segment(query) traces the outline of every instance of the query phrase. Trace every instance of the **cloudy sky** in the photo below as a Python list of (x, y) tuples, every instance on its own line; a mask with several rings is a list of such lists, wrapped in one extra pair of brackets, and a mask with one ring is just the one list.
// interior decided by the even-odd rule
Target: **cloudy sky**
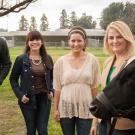
[(8, 15), (0, 18), (0, 28), (4, 28), (9, 30), (10, 31), (14, 31), (18, 29), (18, 24), (22, 14), (23, 15), (28, 19), (29, 22), (31, 16), (35, 16), (36, 18), (37, 24), (40, 24), (40, 19), (43, 13), (45, 13), (48, 19), (49, 25), (50, 30), (54, 30), (58, 28), (59, 28), (59, 20), (61, 13), (62, 9), (66, 9), (68, 16), (74, 10), (79, 18), (82, 14), (83, 13), (85, 13), (92, 16), (94, 20), (98, 21), (100, 17), (101, 13), (102, 10), (107, 7), (110, 3), (115, 2), (123, 2), (125, 3), (126, 1), (135, 2), (135, 0), (38, 0), (37, 2), (33, 3), (30, 5), (24, 10), (19, 13), (11, 13)]

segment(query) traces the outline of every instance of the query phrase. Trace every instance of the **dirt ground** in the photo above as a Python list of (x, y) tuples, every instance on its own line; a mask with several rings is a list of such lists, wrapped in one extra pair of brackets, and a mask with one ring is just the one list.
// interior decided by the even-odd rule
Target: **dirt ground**
[(2, 92), (0, 90), (0, 135), (22, 135), (26, 134), (24, 121), (22, 117), (22, 115), (17, 104), (17, 102), (12, 93), (8, 93)]

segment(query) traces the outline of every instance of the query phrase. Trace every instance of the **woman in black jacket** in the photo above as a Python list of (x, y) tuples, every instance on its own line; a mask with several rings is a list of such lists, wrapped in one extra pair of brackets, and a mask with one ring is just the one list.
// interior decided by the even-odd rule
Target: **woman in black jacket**
[(49, 117), (51, 105), (51, 98), (53, 94), (52, 80), (53, 78), (53, 63), (52, 58), (48, 55), (47, 54), (44, 44), (43, 38), (40, 32), (36, 31), (32, 31), (28, 33), (26, 40), (25, 53), (17, 57), (14, 64), (10, 77), (10, 82), (13, 90), (18, 99), (19, 105), (20, 107), (26, 123), (27, 131), (27, 135), (36, 135), (36, 131), (37, 129), (39, 135), (48, 135), (47, 130), (47, 128)]
[(1, 86), (4, 80), (8, 74), (11, 66), (11, 62), (10, 58), (9, 51), (6, 40), (5, 39), (0, 37), (0, 84)]

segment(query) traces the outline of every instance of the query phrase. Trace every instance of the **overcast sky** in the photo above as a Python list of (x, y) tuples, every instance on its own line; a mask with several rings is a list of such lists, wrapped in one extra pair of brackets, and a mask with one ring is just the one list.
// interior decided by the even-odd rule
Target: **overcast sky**
[(33, 3), (30, 5), (24, 10), (18, 13), (11, 13), (8, 15), (0, 18), (0, 28), (8, 29), (9, 31), (13, 31), (17, 30), (19, 25), (19, 21), (21, 17), (21, 15), (24, 15), (29, 22), (32, 15), (36, 17), (37, 24), (40, 24), (40, 19), (43, 13), (45, 13), (48, 19), (49, 25), (50, 30), (54, 30), (58, 28), (59, 28), (59, 20), (61, 13), (62, 9), (64, 9), (66, 10), (68, 15), (70, 15), (72, 11), (75, 11), (78, 17), (79, 17), (83, 14), (81, 13), (85, 13), (88, 15), (92, 16), (95, 21), (99, 20), (101, 13), (102, 10), (107, 7), (110, 3), (115, 2), (123, 2), (125, 3), (126, 1), (135, 2), (135, 0), (38, 0), (37, 2)]

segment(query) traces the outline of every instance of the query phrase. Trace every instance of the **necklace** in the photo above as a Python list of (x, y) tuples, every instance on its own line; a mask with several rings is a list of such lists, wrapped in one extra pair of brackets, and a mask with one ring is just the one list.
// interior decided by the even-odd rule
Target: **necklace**
[(32, 63), (37, 66), (41, 64), (42, 61), (41, 56), (40, 58), (35, 60), (36, 59), (31, 58)]

